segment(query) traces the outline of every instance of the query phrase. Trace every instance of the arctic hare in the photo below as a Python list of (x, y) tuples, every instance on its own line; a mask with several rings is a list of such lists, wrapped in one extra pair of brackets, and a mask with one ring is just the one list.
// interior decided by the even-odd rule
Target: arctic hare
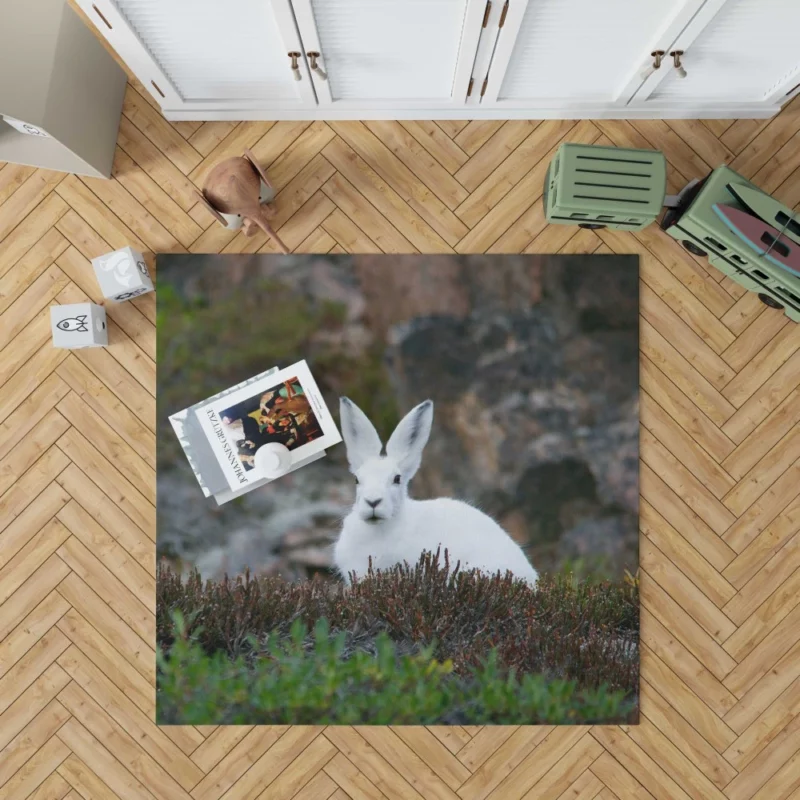
[(347, 397), (340, 398), (340, 420), (350, 468), (357, 481), (356, 500), (343, 525), (334, 549), (334, 563), (346, 582), (352, 570), (361, 578), (367, 573), (370, 556), (374, 569), (384, 569), (405, 561), (414, 566), (424, 550), (447, 549), (452, 566), (459, 560), (463, 570), (478, 568), (482, 573), (510, 572), (534, 586), (539, 577), (521, 549), (495, 521), (467, 503), (448, 498), (419, 501), (408, 498), (407, 485), (419, 468), (423, 449), (429, 437), (433, 416), (433, 402), (428, 400), (413, 408), (400, 422), (387, 443), (385, 456), (381, 454), (382, 446), (378, 433), (364, 413)]

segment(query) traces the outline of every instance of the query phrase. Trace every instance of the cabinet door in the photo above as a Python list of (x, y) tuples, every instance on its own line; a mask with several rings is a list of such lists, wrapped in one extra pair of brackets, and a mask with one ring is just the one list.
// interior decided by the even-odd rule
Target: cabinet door
[(277, 109), (315, 107), (316, 101), (305, 63), (300, 59), (297, 71), (292, 71), (288, 52), (300, 52), (300, 42), (288, 0), (192, 0), (188, 2), (173, 0), (76, 0), (144, 85), (166, 110), (192, 109), (199, 112), (232, 109)]
[(642, 83), (639, 73), (652, 60), (649, 53), (658, 49), (661, 42), (672, 40), (702, 4), (702, 0), (510, 0), (506, 22), (499, 34), (481, 104), (521, 108), (577, 109), (590, 110), (592, 106), (625, 105)]
[(292, 0), (305, 58), (310, 62), (312, 53), (320, 53), (315, 61), (326, 77), (314, 72), (312, 78), (320, 106), (363, 109), (442, 108), (464, 104), (487, 1), (483, 0)]
[(799, 89), (800, 75), (800, 0), (709, 0), (700, 13), (669, 47), (669, 51), (683, 51), (681, 62), (686, 74), (683, 78), (670, 60), (642, 86), (636, 95), (633, 103), (691, 106), (701, 110), (714, 103), (782, 103)]

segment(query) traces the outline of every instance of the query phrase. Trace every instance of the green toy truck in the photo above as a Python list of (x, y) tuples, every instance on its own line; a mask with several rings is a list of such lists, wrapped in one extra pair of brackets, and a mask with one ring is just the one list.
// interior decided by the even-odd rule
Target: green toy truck
[(544, 186), (544, 205), (548, 222), (577, 225), (584, 228), (609, 228), (625, 230), (639, 230), (656, 221), (663, 207), (666, 189), (666, 160), (662, 152), (566, 143), (560, 146), (548, 169)]
[(726, 187), (730, 184), (743, 185), (760, 191), (757, 187), (727, 166), (721, 166), (711, 172), (708, 176), (682, 195), (678, 207), (667, 209), (660, 226), (667, 234), (681, 242), (685, 249), (697, 256), (708, 256), (710, 263), (730, 278), (749, 290), (757, 293), (762, 302), (771, 307), (785, 310), (786, 315), (796, 322), (800, 322), (800, 277), (772, 264), (769, 260), (760, 256), (730, 229), (724, 223), (713, 209), (714, 204), (722, 204), (745, 210), (735, 195)]

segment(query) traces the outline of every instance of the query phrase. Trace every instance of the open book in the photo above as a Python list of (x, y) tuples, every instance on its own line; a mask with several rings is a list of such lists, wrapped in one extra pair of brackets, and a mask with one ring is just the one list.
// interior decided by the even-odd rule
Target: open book
[(290, 472), (323, 457), (327, 448), (343, 441), (305, 360), (283, 369), (273, 368), (170, 416), (170, 421), (206, 497), (213, 496), (219, 505), (272, 481), (260, 473), (256, 461), (256, 451), (264, 445), (273, 442), (285, 445), (291, 456)]

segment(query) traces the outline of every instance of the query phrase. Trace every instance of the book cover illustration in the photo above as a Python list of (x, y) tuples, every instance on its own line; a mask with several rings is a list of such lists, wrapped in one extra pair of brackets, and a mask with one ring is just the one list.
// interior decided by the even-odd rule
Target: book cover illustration
[(342, 441), (337, 428), (306, 362), (301, 361), (283, 369), (274, 368), (173, 415), (170, 420), (205, 495), (214, 497), (220, 504), (271, 481), (256, 468), (256, 452), (263, 445), (274, 442), (285, 446), (291, 454), (290, 472), (324, 456), (327, 448)]

